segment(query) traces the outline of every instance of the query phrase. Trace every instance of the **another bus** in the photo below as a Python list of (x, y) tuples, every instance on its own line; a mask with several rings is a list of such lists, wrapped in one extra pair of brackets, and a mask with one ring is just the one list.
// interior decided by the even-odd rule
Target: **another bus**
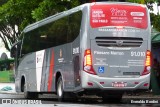
[(16, 76), (15, 83), (17, 92), (24, 92), (25, 98), (37, 98), (39, 93), (54, 93), (58, 95), (58, 99), (62, 101), (70, 97), (75, 98), (76, 96), (91, 95), (93, 94), (101, 97), (105, 101), (114, 98), (114, 100), (120, 101), (125, 91), (140, 90), (148, 90), (150, 83), (151, 51), (151, 30), (149, 12), (146, 6), (141, 4), (116, 2), (95, 2), (81, 5), (72, 9), (62, 12), (44, 19), (28, 26), (24, 29), (20, 40), (12, 46), (11, 53), (12, 57), (15, 57), (15, 72)]

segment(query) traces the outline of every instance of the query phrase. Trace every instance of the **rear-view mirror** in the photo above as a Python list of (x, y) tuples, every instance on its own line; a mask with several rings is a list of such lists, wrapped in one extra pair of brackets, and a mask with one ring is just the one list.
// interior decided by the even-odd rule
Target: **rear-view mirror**
[(14, 43), (11, 48), (10, 52), (10, 56), (13, 58), (16, 57), (16, 56), (19, 52), (20, 44), (21, 46), (21, 41), (17, 41), (19, 42)]

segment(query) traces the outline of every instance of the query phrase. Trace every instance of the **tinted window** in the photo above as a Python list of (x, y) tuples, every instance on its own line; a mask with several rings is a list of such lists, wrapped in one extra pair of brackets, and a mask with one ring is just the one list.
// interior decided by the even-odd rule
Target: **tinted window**
[(81, 23), (82, 16), (82, 12), (80, 11), (76, 13), (75, 13), (57, 20), (51, 23), (45, 25), (36, 29), (26, 33), (24, 37), (22, 52), (22, 54), (25, 54), (31, 52), (37, 51), (48, 48), (60, 45), (74, 41), (75, 39), (79, 34)]
[(75, 39), (79, 34), (81, 22), (82, 17), (82, 13), (80, 12), (76, 12), (78, 13), (69, 16), (69, 20), (68, 33), (68, 42), (72, 42), (74, 39), (75, 41)]

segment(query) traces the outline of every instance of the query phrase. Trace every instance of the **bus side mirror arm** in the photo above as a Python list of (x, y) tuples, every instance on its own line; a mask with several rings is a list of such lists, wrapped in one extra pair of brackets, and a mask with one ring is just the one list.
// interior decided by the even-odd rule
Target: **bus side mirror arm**
[(21, 50), (19, 49), (21, 44), (21, 41), (17, 41), (19, 42), (14, 43), (11, 48), (10, 52), (10, 56), (13, 58), (17, 56), (16, 55), (20, 52), (17, 53), (17, 51)]

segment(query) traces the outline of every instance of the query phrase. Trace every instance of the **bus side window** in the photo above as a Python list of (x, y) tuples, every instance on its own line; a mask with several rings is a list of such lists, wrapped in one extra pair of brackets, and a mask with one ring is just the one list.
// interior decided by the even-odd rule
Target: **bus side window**
[(77, 12), (73, 14), (72, 13), (69, 17), (68, 35), (68, 42), (72, 42), (78, 37), (81, 25), (82, 15), (82, 11), (78, 11), (80, 12)]
[(24, 36), (22, 50), (21, 54), (23, 55), (27, 54), (31, 52), (34, 52), (38, 50), (37, 47), (37, 41), (39, 41), (39, 36), (38, 38), (37, 30), (33, 30), (33, 31), (28, 32), (24, 34)]
[(66, 16), (62, 18), (45, 25), (31, 31), (30, 32), (26, 32), (24, 38), (22, 49), (22, 55), (24, 55), (31, 52), (34, 52), (45, 49), (60, 45), (67, 43), (72, 42), (78, 37), (80, 29), (82, 16), (82, 11), (80, 11), (75, 13), (74, 13), (68, 16)]

